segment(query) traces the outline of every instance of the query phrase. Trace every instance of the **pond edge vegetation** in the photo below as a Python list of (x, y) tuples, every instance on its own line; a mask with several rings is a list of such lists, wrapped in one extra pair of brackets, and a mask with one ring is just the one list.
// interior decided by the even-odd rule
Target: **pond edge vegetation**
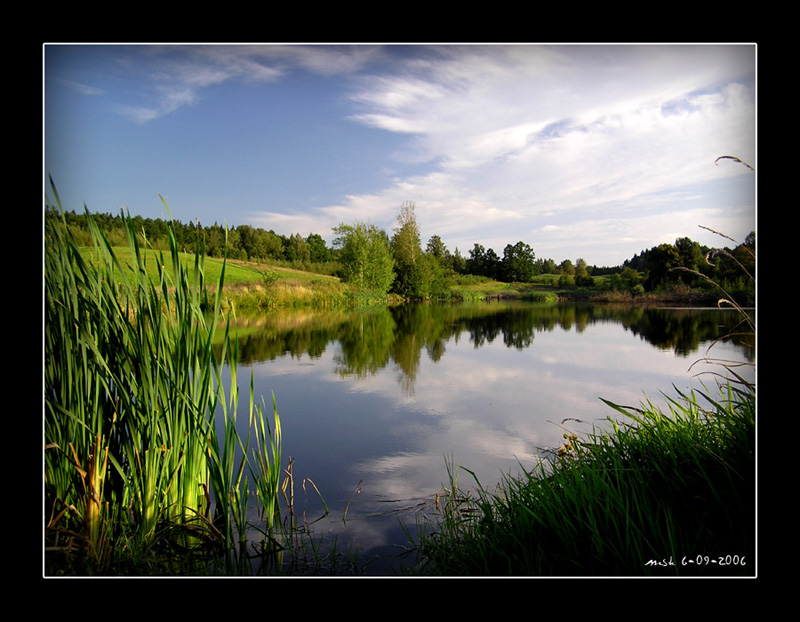
[(219, 321), (225, 271), (223, 266), (214, 297), (210, 297), (204, 278), (202, 249), (198, 247), (192, 267), (184, 267), (173, 237), (169, 255), (157, 254), (157, 278), (152, 278), (135, 231), (125, 219), (133, 262), (121, 263), (101, 231), (89, 219), (96, 260), (88, 263), (63, 222), (51, 215), (45, 222), (44, 356), (44, 566), (45, 576), (205, 574), (229, 572), (227, 566), (251, 534), (250, 501), (257, 499), (263, 563), (280, 566), (283, 547), (277, 538), (279, 484), (281, 476), (281, 427), (275, 400), (271, 409), (253, 399), (251, 379), (246, 436), (237, 431), (237, 417), (241, 417), (237, 381), (237, 342), (228, 325)]
[[(756, 576), (755, 387), (738, 379), (720, 387), (719, 395), (705, 389), (671, 398), (667, 413), (651, 402), (636, 408), (605, 402), (625, 417), (620, 422), (610, 417), (608, 422), (585, 437), (566, 430), (563, 445), (533, 468), (520, 465), (521, 475), (505, 476), (495, 491), (484, 488), (467, 467), (450, 464), (451, 482), (437, 500), (438, 517), (420, 522), (420, 573), (429, 576), (562, 576), (601, 577)], [(473, 477), (472, 485), (462, 487), (458, 475), (462, 471)]]

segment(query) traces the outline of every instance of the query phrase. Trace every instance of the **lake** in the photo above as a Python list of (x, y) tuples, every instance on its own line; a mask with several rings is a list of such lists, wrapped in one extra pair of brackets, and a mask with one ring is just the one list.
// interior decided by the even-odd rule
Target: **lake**
[[(435, 496), (449, 483), (448, 462), (468, 468), (487, 489), (502, 480), (504, 474), (532, 468), (540, 457), (559, 448), (565, 431), (583, 433), (617, 414), (599, 398), (634, 407), (647, 400), (665, 405), (664, 395), (717, 384), (712, 372), (722, 371), (719, 365), (701, 361), (705, 356), (746, 364), (755, 362), (754, 346), (723, 339), (740, 320), (736, 311), (712, 309), (639, 308), (609, 305), (524, 303), (516, 300), (452, 304), (413, 304), (357, 310), (285, 310), (237, 320), (241, 360), (239, 371), (241, 400), (246, 408), (249, 376), (253, 371), (255, 396), (263, 396), (269, 413), (274, 392), (282, 424), (284, 468), (292, 457), (295, 522), (306, 525), (314, 538), (357, 560), (359, 571), (372, 575), (391, 575), (414, 558), (397, 558), (412, 546), (400, 523), (404, 522), (414, 533), (416, 522), (432, 512)], [(459, 476), (460, 488), (474, 488), (474, 480), (463, 470)], [(736, 371), (753, 381), (754, 366), (746, 365)], [(330, 512), (326, 517), (317, 491), (304, 478), (314, 482)]]

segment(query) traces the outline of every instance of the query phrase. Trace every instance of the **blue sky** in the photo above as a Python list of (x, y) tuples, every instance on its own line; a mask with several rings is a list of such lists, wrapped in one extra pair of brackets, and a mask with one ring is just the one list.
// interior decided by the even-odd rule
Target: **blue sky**
[(712, 247), (731, 243), (700, 228), (706, 226), (740, 241), (755, 228), (756, 175), (742, 165), (717, 157), (733, 155), (756, 167), (756, 46), (751, 44), (667, 45), (472, 45), (276, 45), (44, 45), (44, 175), (52, 174), (65, 208), (118, 214), (121, 207), (144, 217), (167, 217), (158, 194), (164, 196), (175, 219), (205, 224), (252, 225), (287, 235), (318, 233), (331, 243), (333, 226), (365, 220), (391, 233), (401, 204), (413, 200), (424, 244), (434, 234), (466, 256), (476, 242), (501, 254), (506, 244), (528, 242), (539, 258), (584, 260), (593, 265), (616, 265), (647, 248), (685, 236)]

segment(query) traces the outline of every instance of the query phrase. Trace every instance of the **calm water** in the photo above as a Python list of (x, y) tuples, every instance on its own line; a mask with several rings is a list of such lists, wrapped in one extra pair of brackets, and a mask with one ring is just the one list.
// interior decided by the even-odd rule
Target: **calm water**
[[(615, 414), (600, 398), (635, 407), (647, 399), (663, 404), (665, 394), (716, 383), (707, 372), (720, 370), (719, 366), (700, 362), (711, 343), (728, 332), (739, 319), (734, 311), (683, 309), (627, 309), (596, 305), (553, 305), (495, 302), (471, 304), (424, 304), (359, 311), (291, 311), (268, 314), (239, 323), (243, 401), (246, 405), (247, 380), (252, 368), (256, 395), (263, 395), (268, 406), (275, 394), (283, 428), (284, 467), (291, 456), (297, 520), (309, 522), (314, 536), (357, 554), (369, 574), (392, 574), (399, 563), (394, 557), (410, 545), (398, 519), (414, 528), (417, 516), (430, 509), (433, 498), (448, 481), (447, 460), (472, 470), (485, 487), (491, 487), (507, 473), (534, 466), (539, 455), (560, 445), (564, 431), (584, 432)], [(752, 363), (753, 350), (728, 340), (717, 343), (709, 354), (715, 358)], [(324, 509), (312, 487), (302, 488), (302, 478), (310, 478), (323, 495), (331, 514), (318, 521)], [(470, 488), (474, 480), (462, 471), (459, 485)], [(753, 367), (741, 369), (752, 380)]]

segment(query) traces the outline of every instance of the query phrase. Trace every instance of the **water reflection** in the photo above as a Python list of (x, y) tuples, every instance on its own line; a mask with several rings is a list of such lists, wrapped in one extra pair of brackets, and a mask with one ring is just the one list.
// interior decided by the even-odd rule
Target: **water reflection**
[(698, 352), (700, 344), (720, 339), (724, 342), (737, 344), (748, 361), (753, 361), (755, 349), (752, 335), (737, 334), (742, 319), (734, 310), (649, 308), (624, 306), (583, 304), (539, 305), (515, 302), (464, 304), (411, 304), (388, 308), (382, 307), (364, 310), (339, 311), (289, 310), (238, 320), (241, 361), (248, 364), (286, 356), (319, 358), (331, 343), (337, 342), (336, 374), (361, 378), (373, 375), (391, 363), (399, 369), (401, 385), (413, 392), (423, 350), (431, 361), (438, 362), (445, 355), (449, 341), (457, 344), (467, 339), (476, 349), (499, 340), (507, 347), (522, 350), (533, 346), (536, 334), (561, 330), (582, 333), (590, 326), (605, 323), (617, 324), (657, 348), (685, 356)]
[[(285, 311), (240, 320), (237, 325), (243, 367), (251, 366), (257, 395), (275, 393), (283, 424), (284, 455), (293, 457), (296, 482), (307, 476), (320, 488), (331, 511), (327, 520), (314, 526), (316, 534), (345, 536), (365, 556), (392, 550), (407, 541), (394, 514), (404, 513), (413, 527), (413, 509), (433, 497), (447, 480), (445, 457), (472, 470), (488, 488), (506, 473), (532, 466), (543, 451), (559, 446), (564, 431), (587, 431), (613, 414), (600, 398), (634, 406), (674, 386), (686, 391), (697, 381), (695, 363), (716, 340), (721, 339), (712, 352), (720, 359), (754, 362), (754, 344), (729, 335), (741, 320), (735, 311), (615, 307), (607, 305), (541, 305), (513, 302), (469, 304), (423, 304), (353, 311)], [(309, 518), (321, 515), (321, 503), (312, 495), (304, 498), (302, 510)], [(346, 525), (341, 520), (347, 507), (349, 520)]]

